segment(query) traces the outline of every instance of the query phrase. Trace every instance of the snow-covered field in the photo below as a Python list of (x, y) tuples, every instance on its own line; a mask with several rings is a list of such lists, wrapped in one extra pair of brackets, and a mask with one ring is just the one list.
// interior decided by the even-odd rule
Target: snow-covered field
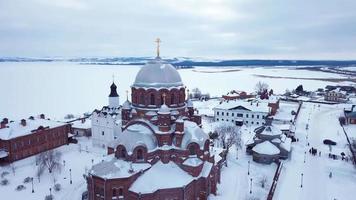
[[(17, 119), (43, 113), (53, 118), (59, 118), (69, 113), (78, 114), (93, 110), (106, 104), (113, 73), (117, 83), (121, 101), (126, 100), (126, 90), (130, 90), (130, 86), (134, 81), (136, 74), (141, 66), (86, 65), (82, 65), (77, 63), (65, 62), (26, 62), (12, 63), (4, 62), (0, 64), (0, 79), (2, 87), (0, 102), (0, 118), (7, 117), (11, 119)], [(321, 78), (340, 77), (342, 75), (320, 72), (282, 68), (227, 68), (200, 67), (193, 69), (180, 69), (179, 71), (186, 87), (191, 89), (197, 87), (213, 96), (220, 95), (234, 89), (250, 92), (254, 91), (255, 82), (261, 81), (265, 82), (278, 93), (282, 93), (287, 89), (295, 89), (299, 84), (303, 84), (304, 88), (308, 90), (313, 90), (333, 83), (324, 81), (310, 80), (277, 79), (258, 77), (254, 75), (266, 75), (296, 77)], [(218, 73), (202, 73), (201, 70), (205, 71), (209, 70)], [(241, 71), (229, 71), (229, 69), (238, 69)], [(219, 70), (227, 72), (218, 72)]]

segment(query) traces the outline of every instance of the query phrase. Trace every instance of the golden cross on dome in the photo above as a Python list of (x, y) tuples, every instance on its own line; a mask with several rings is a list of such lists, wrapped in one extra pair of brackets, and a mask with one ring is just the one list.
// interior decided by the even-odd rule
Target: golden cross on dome
[(114, 72), (112, 75), (113, 84), (114, 83), (115, 77)]
[(157, 38), (155, 42), (157, 43), (157, 58), (161, 57), (160, 56), (160, 45), (161, 41), (160, 38)]

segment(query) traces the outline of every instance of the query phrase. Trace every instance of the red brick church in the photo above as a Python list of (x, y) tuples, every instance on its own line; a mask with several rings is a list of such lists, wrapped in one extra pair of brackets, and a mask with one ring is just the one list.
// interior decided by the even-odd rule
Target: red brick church
[(216, 194), (217, 185), (220, 180), (221, 157), (211, 152), (209, 137), (201, 128), (201, 116), (197, 115), (191, 101), (186, 98), (185, 87), (177, 70), (171, 65), (163, 61), (159, 56), (159, 48), (157, 48), (157, 57), (143, 66), (137, 75), (135, 81), (131, 87), (131, 102), (127, 99), (122, 106), (122, 133), (108, 145), (108, 156), (104, 161), (93, 166), (89, 172), (87, 178), (88, 195), (90, 200), (135, 199), (170, 199), (174, 200), (207, 199), (209, 194)]

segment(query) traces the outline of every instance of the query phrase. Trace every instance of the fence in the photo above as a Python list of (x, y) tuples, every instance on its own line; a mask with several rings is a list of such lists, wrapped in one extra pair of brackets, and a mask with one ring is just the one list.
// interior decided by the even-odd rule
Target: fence
[(279, 162), (274, 176), (271, 187), (268, 194), (267, 199), (268, 200), (272, 200), (278, 181), (281, 171), (281, 170), (283, 166), (283, 162)]

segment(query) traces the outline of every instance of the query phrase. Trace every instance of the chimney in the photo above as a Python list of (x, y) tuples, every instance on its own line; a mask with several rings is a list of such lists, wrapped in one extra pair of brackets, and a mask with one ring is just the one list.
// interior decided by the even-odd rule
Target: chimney
[(32, 116), (29, 117), (30, 120), (34, 120), (34, 117)]
[(10, 123), (9, 122), (8, 118), (3, 118), (3, 122), (6, 124)]
[(21, 120), (21, 125), (24, 126), (26, 126), (26, 120), (24, 119)]
[(6, 128), (6, 124), (8, 124), (4, 122), (6, 121), (2, 121), (0, 125), (0, 129), (5, 128)]
[(45, 115), (44, 114), (40, 114), (40, 118), (43, 119), (45, 119)]
[(85, 123), (86, 119), (84, 118), (82, 118), (81, 121), (83, 123)]

